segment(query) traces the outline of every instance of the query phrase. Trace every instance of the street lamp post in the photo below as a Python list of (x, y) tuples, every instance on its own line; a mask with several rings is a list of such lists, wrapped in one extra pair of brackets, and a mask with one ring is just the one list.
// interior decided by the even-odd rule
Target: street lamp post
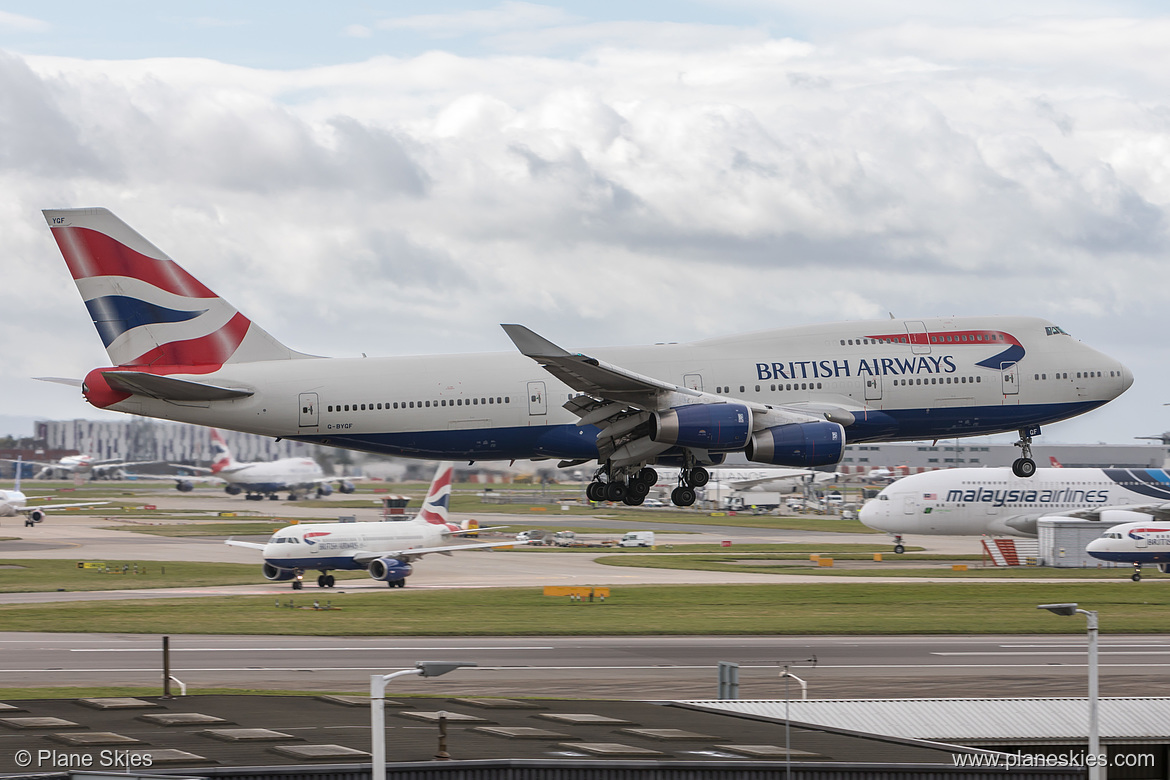
[(449, 662), (421, 661), (412, 669), (408, 669), (384, 675), (375, 674), (370, 677), (371, 732), (372, 742), (371, 756), (372, 760), (372, 780), (385, 780), (386, 773), (384, 704), (386, 686), (391, 679), (407, 675), (419, 675), (425, 677), (435, 677), (463, 667), (474, 667), (478, 664), (465, 662)]
[(1087, 619), (1088, 649), (1088, 695), (1089, 717), (1088, 751), (1090, 756), (1089, 780), (1105, 780), (1104, 762), (1100, 759), (1101, 753), (1099, 729), (1098, 662), (1098, 637), (1099, 631), (1098, 612), (1080, 609), (1076, 603), (1038, 605), (1037, 609), (1045, 609), (1059, 615), (1066, 616), (1083, 613)]

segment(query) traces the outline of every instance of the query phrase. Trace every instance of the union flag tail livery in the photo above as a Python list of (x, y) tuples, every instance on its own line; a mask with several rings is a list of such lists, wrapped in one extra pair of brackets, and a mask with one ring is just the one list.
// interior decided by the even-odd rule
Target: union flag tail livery
[[(368, 452), (441, 461), (551, 459), (567, 467), (597, 461), (588, 498), (639, 505), (657, 480), (656, 464), (680, 469), (672, 502), (690, 506), (711, 476), (707, 469), (737, 452), (756, 464), (806, 469), (840, 462), (847, 444), (955, 438), (1018, 431), (1021, 454), (1012, 469), (1021, 478), (1035, 473), (1030, 447), (1041, 426), (1085, 413), (1122, 394), (1134, 380), (1126, 366), (1080, 342), (1054, 323), (1028, 316), (926, 318), (816, 324), (682, 343), (567, 350), (518, 323), (502, 325), (516, 350), (498, 353), (369, 358), (317, 358), (290, 350), (173, 262), (168, 256), (104, 209), (46, 210), (46, 218), (114, 366), (92, 369), (81, 383), (84, 398), (98, 408)], [(446, 518), (445, 495), (423, 509), (430, 527)]]
[(218, 430), (212, 429), (211, 433), (213, 457), (211, 464), (211, 473), (217, 474), (226, 468), (230, 468), (237, 464), (225, 440)]
[(453, 463), (441, 463), (436, 472), (418, 516), (422, 520), (429, 523), (439, 525), (447, 525), (449, 521), (449, 506), (453, 468)]
[(45, 210), (45, 217), (114, 366), (200, 366), (212, 370), (222, 364), (295, 358), (303, 356), (290, 350), (177, 265), (167, 255), (106, 209)]

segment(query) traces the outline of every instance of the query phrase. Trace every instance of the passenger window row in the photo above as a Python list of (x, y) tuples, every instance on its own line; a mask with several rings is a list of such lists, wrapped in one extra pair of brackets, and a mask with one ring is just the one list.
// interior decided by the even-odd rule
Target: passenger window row
[(446, 399), (420, 401), (349, 404), (327, 405), (327, 412), (340, 412), (386, 410), (484, 405), (510, 404), (510, 396), (493, 397)]

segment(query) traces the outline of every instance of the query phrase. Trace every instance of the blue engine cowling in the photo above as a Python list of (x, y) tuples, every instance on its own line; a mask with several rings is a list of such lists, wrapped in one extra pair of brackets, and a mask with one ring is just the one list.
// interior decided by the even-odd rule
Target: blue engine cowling
[(338, 487), (339, 491), (344, 494), (351, 494), (355, 492), (355, 487), (353, 483), (347, 480), (343, 480), (339, 482)]
[(654, 442), (718, 451), (741, 451), (748, 442), (752, 427), (751, 411), (744, 404), (695, 404), (654, 413), (650, 420), (651, 429), (650, 438)]
[(235, 484), (230, 483), (225, 485), (224, 490), (229, 495), (238, 495), (244, 491), (240, 486)]
[(296, 576), (296, 571), (291, 569), (283, 569), (266, 562), (263, 564), (262, 571), (265, 578), (270, 581), (279, 582), (293, 580)]
[(835, 464), (841, 460), (846, 442), (843, 425), (826, 421), (821, 422), (797, 423), (773, 427), (754, 434), (748, 443), (745, 453), (748, 460), (767, 464), (794, 467), (810, 467)]
[(394, 558), (380, 558), (373, 561), (369, 564), (368, 571), (370, 577), (376, 580), (386, 582), (402, 580), (411, 575), (412, 571), (411, 565)]
[(193, 489), (193, 485), (190, 481), (186, 480), (178, 480), (176, 483), (176, 489), (181, 492), (191, 492)]
[(333, 491), (332, 485), (328, 483), (321, 483), (317, 485), (317, 496), (322, 497), (326, 497), (332, 495)]

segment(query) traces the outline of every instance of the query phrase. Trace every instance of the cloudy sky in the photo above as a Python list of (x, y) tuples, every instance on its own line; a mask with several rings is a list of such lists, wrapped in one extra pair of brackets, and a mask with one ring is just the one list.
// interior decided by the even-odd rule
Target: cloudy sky
[(1170, 428), (1166, 337), (1170, 249), (1170, 14), (1163, 3), (1079, 0), (1002, 2), (752, 0), (469, 4), (454, 2), (6, 2), (0, 12), (0, 328), (0, 432), (30, 433), (32, 420), (99, 416), (69, 388), (33, 382), (32, 375), (79, 376), (108, 361), (39, 212), (44, 207), (107, 206), (289, 346), (305, 352), (346, 356), (511, 350), (498, 322), (522, 322), (569, 348), (691, 339), (814, 322), (903, 316), (1029, 314), (1048, 318), (1134, 369), (1136, 384), (1122, 399), (1083, 418), (1047, 428), (1043, 442), (1122, 442)]

